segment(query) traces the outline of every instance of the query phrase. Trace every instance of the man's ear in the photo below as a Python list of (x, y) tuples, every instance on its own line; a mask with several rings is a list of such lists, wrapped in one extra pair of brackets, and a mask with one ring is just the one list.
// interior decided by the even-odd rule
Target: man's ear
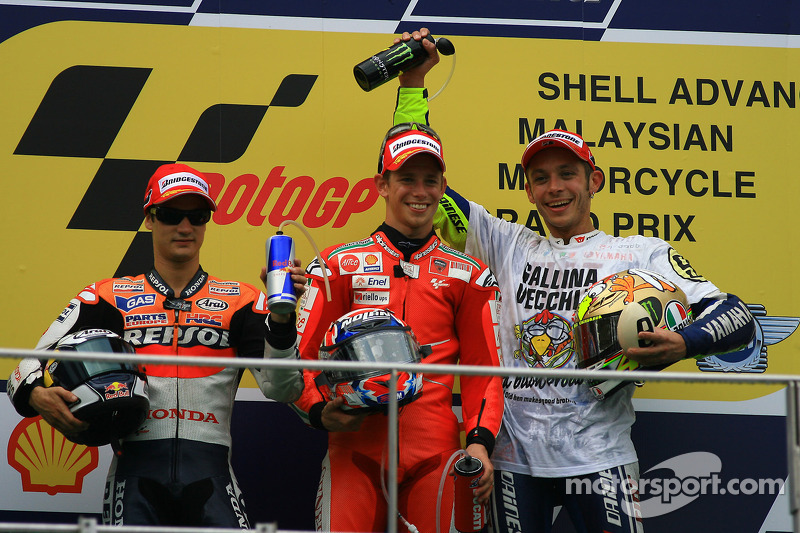
[(526, 177), (524, 187), (527, 195), (530, 202), (531, 203), (535, 205), (536, 203), (532, 193), (529, 180)]
[(595, 169), (591, 174), (589, 178), (589, 187), (590, 193), (594, 194), (600, 190), (603, 184), (604, 180), (604, 174), (600, 169)]
[(388, 183), (389, 179), (388, 172), (384, 176), (376, 173), (373, 179), (378, 192), (382, 197), (386, 197), (388, 194)]
[(149, 213), (145, 215), (145, 226), (147, 229), (152, 231), (153, 227), (153, 218), (152, 214)]

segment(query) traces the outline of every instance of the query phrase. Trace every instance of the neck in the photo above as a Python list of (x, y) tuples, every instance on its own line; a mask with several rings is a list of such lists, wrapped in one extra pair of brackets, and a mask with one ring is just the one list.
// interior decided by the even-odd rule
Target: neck
[(410, 256), (424, 245), (430, 238), (433, 234), (433, 228), (421, 238), (413, 237), (406, 235), (386, 222), (385, 222), (375, 231), (382, 231), (393, 245), (403, 254), (406, 261), (410, 260)]
[(199, 259), (188, 261), (184, 263), (178, 263), (166, 260), (156, 257), (154, 263), (155, 268), (158, 273), (166, 284), (172, 289), (176, 297), (180, 295), (197, 272), (199, 268)]
[(565, 242), (569, 242), (574, 236), (588, 233), (593, 231), (596, 229), (590, 219), (580, 225), (575, 227), (563, 228), (553, 227), (548, 224), (546, 224), (550, 236), (561, 239)]

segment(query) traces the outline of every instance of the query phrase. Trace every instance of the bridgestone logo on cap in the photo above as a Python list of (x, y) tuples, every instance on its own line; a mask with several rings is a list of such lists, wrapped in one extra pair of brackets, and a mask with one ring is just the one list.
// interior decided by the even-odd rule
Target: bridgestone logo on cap
[(162, 194), (168, 190), (176, 187), (191, 186), (198, 188), (207, 194), (208, 194), (208, 185), (204, 180), (193, 174), (189, 173), (174, 173), (161, 178), (158, 183), (160, 192)]
[(568, 141), (576, 145), (580, 148), (584, 147), (583, 146), (583, 141), (580, 137), (571, 134), (567, 132), (552, 131), (542, 135), (537, 138), (535, 142), (546, 139), (552, 139), (554, 138)]
[(392, 158), (394, 157), (399, 153), (405, 150), (415, 148), (422, 148), (426, 150), (434, 152), (441, 157), (441, 148), (439, 144), (425, 136), (416, 134), (418, 135), (410, 135), (401, 137), (396, 141), (389, 144), (389, 152)]

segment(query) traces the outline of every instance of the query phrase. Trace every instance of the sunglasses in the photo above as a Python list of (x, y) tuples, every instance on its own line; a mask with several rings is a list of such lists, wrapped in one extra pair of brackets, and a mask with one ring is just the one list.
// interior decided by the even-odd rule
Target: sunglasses
[(383, 156), (386, 145), (389, 140), (403, 133), (414, 130), (420, 131), (429, 135), (435, 139), (441, 144), (441, 140), (437, 133), (430, 127), (424, 124), (413, 122), (399, 123), (393, 127), (388, 131), (383, 140), (380, 147), (378, 166), (378, 173), (382, 175), (384, 172), (384, 165)]
[(177, 225), (181, 223), (184, 218), (188, 218), (191, 225), (198, 226), (206, 224), (211, 218), (211, 209), (183, 210), (161, 206), (156, 206), (149, 211), (159, 221), (167, 225)]

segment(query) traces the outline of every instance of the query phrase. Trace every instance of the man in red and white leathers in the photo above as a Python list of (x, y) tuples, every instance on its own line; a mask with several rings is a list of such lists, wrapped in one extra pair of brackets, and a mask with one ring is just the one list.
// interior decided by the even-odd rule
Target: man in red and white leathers
[[(402, 126), (389, 130), (374, 184), (386, 201), (386, 221), (367, 239), (326, 249), (322, 254), (324, 265), (314, 260), (306, 271), (311, 282), (298, 310), (301, 358), (317, 359), (323, 336), (330, 323), (353, 309), (372, 307), (387, 308), (411, 326), (421, 345), (432, 345), (432, 352), (422, 363), (499, 366), (497, 327), (500, 298), (492, 272), (481, 261), (445, 246), (433, 232), (432, 219), (446, 185), (440, 142), (435, 133)], [(342, 397), (326, 402), (313, 380), (319, 372), (306, 370), (304, 395), (295, 404), (308, 425), (330, 431), (328, 453), (323, 463), (316, 508), (317, 531), (383, 532), (387, 529), (386, 473), (388, 416), (355, 414), (341, 410)], [(398, 509), (403, 518), (423, 533), (450, 532), (453, 496), (453, 477), (447, 475), (441, 499), (439, 528), (436, 524), (438, 491), (448, 459), (461, 448), (459, 423), (453, 411), (454, 376), (424, 372), (422, 396), (400, 409), (399, 421)], [(483, 461), (485, 472), (480, 485), (479, 498), (486, 502), (493, 486), (493, 468), (489, 459), (502, 416), (503, 400), (499, 376), (462, 376), (460, 380), (463, 422), (467, 453)], [(327, 269), (332, 297), (327, 301), (322, 272)]]

